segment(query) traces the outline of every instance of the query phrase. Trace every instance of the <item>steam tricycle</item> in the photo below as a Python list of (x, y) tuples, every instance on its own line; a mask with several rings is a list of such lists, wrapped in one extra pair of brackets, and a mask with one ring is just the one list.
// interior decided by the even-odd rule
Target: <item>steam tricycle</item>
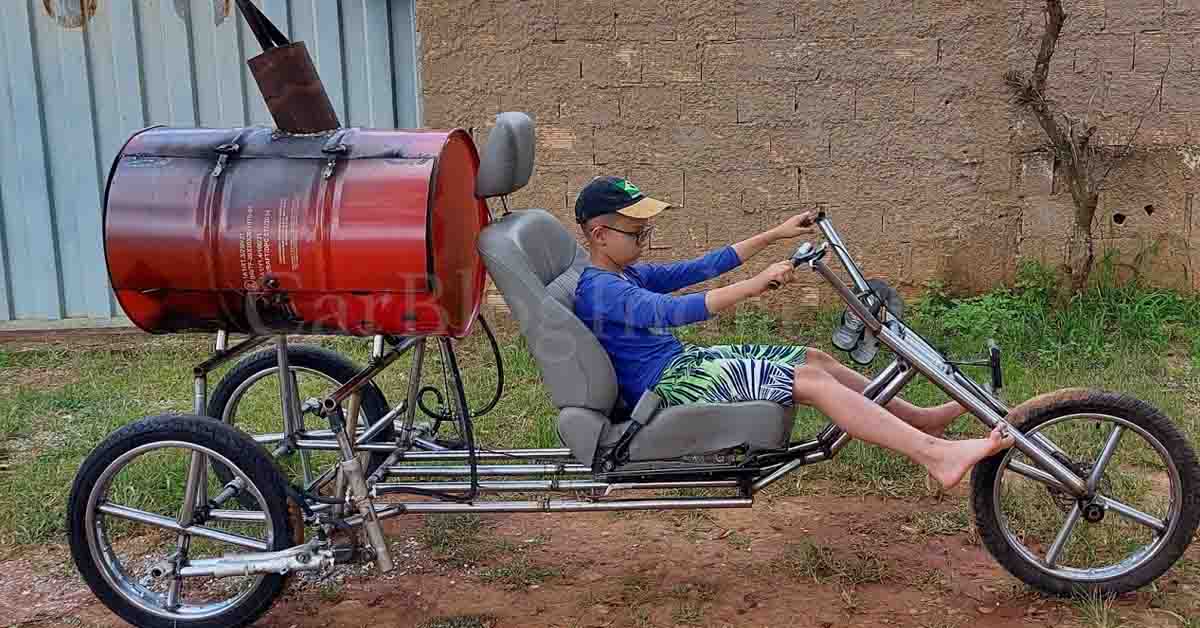
[[(467, 132), (343, 130), (293, 135), (266, 128), (219, 130), (148, 129), (132, 137), (114, 163), (105, 200), (105, 245), (111, 280), (121, 305), (138, 326), (152, 333), (201, 332), (216, 334), (214, 354), (194, 366), (194, 415), (147, 416), (112, 433), (79, 468), (69, 499), (68, 523), (73, 560), (96, 597), (135, 626), (242, 626), (269, 609), (292, 574), (369, 561), (382, 573), (397, 567), (380, 521), (415, 513), (523, 513), (752, 507), (757, 493), (803, 466), (834, 458), (851, 438), (831, 423), (807, 441), (792, 442), (794, 408), (766, 402), (661, 407), (652, 391), (629, 408), (619, 402), (612, 365), (594, 335), (573, 315), (571, 299), (587, 256), (574, 237), (548, 211), (508, 209), (508, 196), (528, 183), (534, 164), (533, 122), (524, 113), (500, 113), (481, 156)], [(825, 242), (800, 246), (791, 261), (818, 274), (832, 286), (866, 336), (890, 349), (893, 357), (862, 394), (884, 405), (921, 374), (987, 426), (1011, 432), (1016, 443), (973, 469), (970, 498), (982, 543), (1018, 579), (1051, 594), (1117, 594), (1146, 585), (1169, 569), (1190, 543), (1200, 518), (1200, 470), (1189, 442), (1164, 414), (1142, 401), (1117, 393), (1083, 389), (1059, 390), (1010, 407), (1001, 399), (1000, 352), (993, 344), (979, 365), (992, 371), (980, 384), (905, 322), (902, 303), (884, 283), (866, 279), (828, 214), (816, 219)], [(455, 346), (478, 321), (487, 273), (511, 309), (558, 413), (556, 426), (562, 449), (492, 449), (477, 443), (473, 420), (484, 410), (469, 407)], [(371, 337), (371, 359), (363, 368), (331, 351), (288, 343), (288, 333)], [(404, 356), (409, 366), (405, 399), (391, 408), (374, 378)], [(275, 426), (243, 421), (267, 386), (278, 403)], [(442, 389), (423, 385), (428, 352), (439, 355)], [(209, 395), (207, 378), (219, 365), (243, 357)], [(494, 218), (487, 199), (500, 199), (505, 213)]]

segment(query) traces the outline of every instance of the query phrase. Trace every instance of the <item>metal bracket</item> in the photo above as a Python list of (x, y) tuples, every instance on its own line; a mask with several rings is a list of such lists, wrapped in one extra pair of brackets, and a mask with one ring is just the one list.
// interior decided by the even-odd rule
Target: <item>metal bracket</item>
[(224, 170), (230, 156), (238, 153), (241, 149), (240, 145), (235, 143), (229, 143), (217, 147), (216, 151), (219, 155), (215, 166), (210, 175), (214, 178), (220, 177)]
[(342, 130), (335, 134), (327, 141), (326, 145), (322, 148), (322, 152), (329, 156), (326, 161), (322, 176), (323, 179), (328, 180), (333, 174), (336, 167), (338, 156), (347, 154), (350, 148), (341, 141), (348, 131)]

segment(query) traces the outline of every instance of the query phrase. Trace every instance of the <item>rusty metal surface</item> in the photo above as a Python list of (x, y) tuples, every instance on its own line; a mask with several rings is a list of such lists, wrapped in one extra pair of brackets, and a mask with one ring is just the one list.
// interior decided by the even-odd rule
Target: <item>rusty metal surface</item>
[(294, 42), (289, 45), (273, 48), (249, 60), (248, 63), (275, 123), (282, 130), (292, 133), (316, 133), (339, 128), (341, 124), (304, 43)]
[(97, 0), (42, 0), (43, 8), (48, 16), (55, 19), (61, 27), (72, 29), (81, 28), (97, 13)]
[(104, 225), (107, 268), (120, 304), (134, 324), (153, 333), (192, 331), (280, 332), (367, 335), (378, 333), (464, 336), (478, 313), (485, 273), (474, 243), (488, 216), (486, 205), (472, 194), (479, 156), (465, 131), (390, 131), (353, 129), (300, 138), (263, 128), (210, 130), (156, 128), (134, 135), (114, 164), (105, 205)]

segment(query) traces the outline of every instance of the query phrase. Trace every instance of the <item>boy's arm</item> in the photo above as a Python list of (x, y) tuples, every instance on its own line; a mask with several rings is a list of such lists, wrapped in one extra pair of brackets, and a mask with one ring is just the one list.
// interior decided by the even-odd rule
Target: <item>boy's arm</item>
[(638, 286), (628, 281), (618, 280), (613, 276), (594, 277), (586, 288), (584, 297), (587, 310), (591, 312), (591, 318), (638, 328), (656, 328), (680, 326), (709, 319), (710, 314), (706, 305), (705, 293), (696, 293), (679, 296), (661, 294)]
[(657, 293), (608, 275), (595, 278), (585, 288), (585, 308), (593, 319), (624, 324), (629, 327), (648, 328), (675, 327), (706, 320), (715, 312), (728, 308), (740, 301), (764, 292), (772, 280), (787, 285), (793, 278), (793, 267), (790, 260), (776, 263), (752, 278), (706, 292), (676, 296)]
[(816, 214), (812, 212), (803, 212), (788, 219), (779, 225), (773, 228), (732, 245), (742, 263), (746, 261), (763, 250), (770, 244), (779, 240), (793, 238), (812, 231), (808, 229), (812, 224)]
[(726, 309), (745, 299), (761, 294), (766, 291), (773, 280), (781, 286), (791, 282), (794, 277), (794, 267), (791, 261), (781, 261), (772, 265), (754, 277), (734, 283), (730, 285), (714, 289), (704, 293), (706, 308), (710, 314)]
[(727, 245), (694, 259), (662, 264), (640, 263), (632, 266), (647, 290), (662, 294), (670, 293), (718, 276), (740, 265), (742, 261), (734, 247)]
[(723, 247), (696, 259), (666, 264), (638, 264), (634, 265), (641, 278), (646, 289), (663, 294), (672, 292), (721, 275), (735, 268), (763, 250), (770, 244), (779, 240), (793, 238), (812, 231), (808, 228), (816, 216), (812, 211), (795, 215), (773, 228), (730, 246)]

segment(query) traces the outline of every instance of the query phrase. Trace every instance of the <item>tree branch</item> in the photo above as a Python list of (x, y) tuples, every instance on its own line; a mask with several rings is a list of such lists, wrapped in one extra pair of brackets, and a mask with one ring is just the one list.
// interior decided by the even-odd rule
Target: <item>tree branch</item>
[(1045, 94), (1045, 85), (1049, 72), (1050, 63), (1066, 17), (1060, 0), (1046, 0), (1046, 27), (1043, 33), (1039, 50), (1035, 63), (1032, 80), (1032, 87), (1039, 94)]

